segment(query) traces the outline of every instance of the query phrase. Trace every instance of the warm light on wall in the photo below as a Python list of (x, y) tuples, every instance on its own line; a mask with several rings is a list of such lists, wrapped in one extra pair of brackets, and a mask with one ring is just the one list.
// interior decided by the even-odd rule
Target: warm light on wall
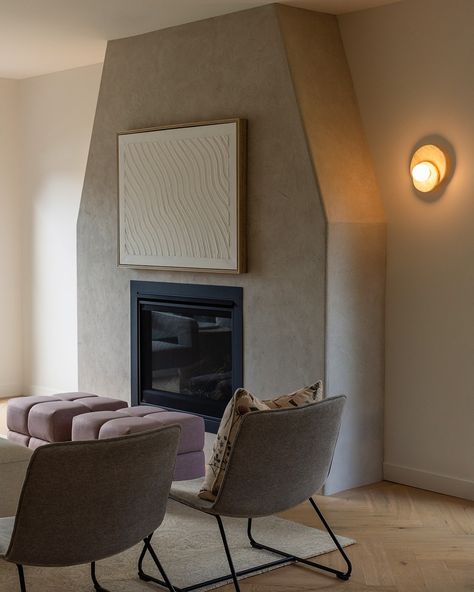
[(432, 144), (427, 144), (418, 148), (413, 155), (410, 164), (410, 171), (414, 187), (419, 191), (425, 193), (433, 191), (438, 188), (446, 176), (448, 165), (446, 154), (441, 148)]

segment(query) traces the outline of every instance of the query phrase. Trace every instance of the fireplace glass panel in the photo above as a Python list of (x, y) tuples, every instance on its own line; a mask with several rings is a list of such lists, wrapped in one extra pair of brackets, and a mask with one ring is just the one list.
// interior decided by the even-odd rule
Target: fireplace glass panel
[(177, 312), (176, 307), (150, 306), (151, 330), (151, 363), (150, 368), (152, 389), (160, 390), (213, 401), (228, 400), (232, 392), (232, 337), (231, 316), (229, 312), (186, 308)]
[(204, 416), (208, 428), (214, 431), (218, 426), (222, 414), (235, 389), (242, 386), (242, 316), (241, 312), (242, 294), (241, 288), (143, 282), (132, 282), (132, 403), (158, 406), (179, 411), (195, 413)]

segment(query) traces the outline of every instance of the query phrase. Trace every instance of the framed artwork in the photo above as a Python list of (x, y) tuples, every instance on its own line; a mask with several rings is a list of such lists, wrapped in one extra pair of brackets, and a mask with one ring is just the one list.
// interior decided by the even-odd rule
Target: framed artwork
[(118, 250), (118, 262), (120, 266), (228, 273), (241, 273), (245, 271), (245, 157), (246, 121), (241, 119), (229, 119), (119, 132), (117, 142), (118, 154), (119, 241)]

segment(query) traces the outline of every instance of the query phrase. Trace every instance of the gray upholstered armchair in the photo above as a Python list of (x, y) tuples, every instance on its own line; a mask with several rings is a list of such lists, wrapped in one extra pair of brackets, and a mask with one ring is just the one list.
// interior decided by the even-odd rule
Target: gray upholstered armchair
[[(174, 483), (171, 491), (170, 498), (216, 517), (230, 569), (229, 575), (190, 586), (182, 591), (176, 588), (176, 592), (184, 592), (229, 579), (233, 580), (235, 588), (239, 592), (238, 577), (260, 571), (266, 567), (294, 561), (329, 572), (344, 580), (349, 580), (352, 569), (349, 559), (312, 497), (324, 484), (329, 473), (338, 436), (345, 397), (339, 396), (303, 407), (251, 412), (243, 418), (226, 470), (223, 482), (215, 502), (204, 501), (198, 497), (200, 481)], [(298, 557), (256, 541), (252, 534), (252, 518), (266, 516), (292, 508), (306, 500), (310, 502), (345, 562), (347, 568), (342, 571)], [(270, 563), (236, 573), (221, 516), (248, 518), (248, 538), (252, 547), (273, 552), (281, 558)], [(166, 583), (143, 572), (142, 560), (146, 550), (145, 546), (139, 562), (139, 576), (144, 580), (162, 584)]]
[[(180, 432), (179, 426), (171, 426), (155, 430), (111, 439), (84, 442), (80, 441), (46, 445), (37, 449), (32, 456), (23, 487), (16, 517), (0, 519), (0, 557), (17, 565), (21, 591), (27, 591), (23, 566), (67, 566), (90, 563), (92, 581), (97, 592), (106, 592), (96, 580), (95, 562), (126, 550), (143, 540), (146, 548), (154, 556), (150, 537), (163, 520), (172, 479)], [(157, 559), (156, 564), (169, 590), (173, 588)], [(135, 497), (140, 491), (140, 501)]]

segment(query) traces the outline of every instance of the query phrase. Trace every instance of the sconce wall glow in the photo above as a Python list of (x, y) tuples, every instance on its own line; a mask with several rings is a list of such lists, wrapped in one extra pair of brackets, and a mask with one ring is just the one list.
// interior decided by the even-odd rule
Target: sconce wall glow
[(439, 147), (431, 144), (427, 144), (417, 149), (412, 157), (410, 165), (410, 171), (414, 187), (419, 191), (425, 193), (433, 191), (438, 188), (445, 177), (447, 172), (447, 158), (445, 152)]

